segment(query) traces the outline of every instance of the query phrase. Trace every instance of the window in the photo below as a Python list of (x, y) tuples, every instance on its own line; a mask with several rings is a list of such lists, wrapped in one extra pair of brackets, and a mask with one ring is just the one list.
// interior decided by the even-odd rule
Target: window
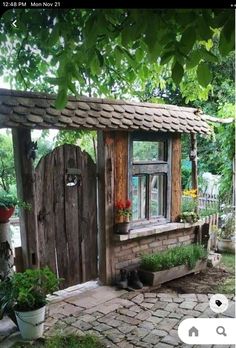
[(131, 164), (130, 191), (132, 195), (132, 219), (134, 224), (161, 223), (167, 221), (169, 217), (169, 212), (168, 199), (170, 182), (169, 173), (169, 140), (162, 138), (158, 138), (156, 134), (146, 134), (142, 136), (138, 135), (133, 135), (131, 139), (130, 156), (131, 160)]

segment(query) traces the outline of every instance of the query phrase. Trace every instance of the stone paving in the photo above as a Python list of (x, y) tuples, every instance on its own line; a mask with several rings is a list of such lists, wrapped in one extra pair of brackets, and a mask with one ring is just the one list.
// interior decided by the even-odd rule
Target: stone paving
[[(114, 348), (131, 348), (135, 347), (154, 348), (192, 347), (196, 348), (201, 347), (198, 345), (191, 346), (182, 343), (178, 337), (177, 329), (179, 324), (182, 319), (190, 317), (217, 317), (218, 315), (212, 312), (208, 305), (209, 299), (212, 295), (196, 294), (187, 294), (165, 293), (141, 292), (133, 291), (129, 292), (122, 290), (118, 291), (110, 287), (102, 286), (71, 297), (65, 297), (60, 301), (52, 300), (49, 306), (48, 316), (45, 326), (45, 335), (48, 336), (58, 333), (63, 335), (73, 333), (80, 335), (87, 333), (93, 334), (101, 338), (107, 347)], [(228, 296), (230, 305), (227, 311), (219, 317), (234, 317), (235, 313), (235, 299), (233, 295)], [(4, 348), (11, 347), (13, 341), (19, 337), (19, 332), (4, 338), (2, 335), (0, 346)], [(205, 345), (202, 347), (221, 347), (218, 345)], [(225, 348), (234, 347), (234, 345), (224, 345)]]

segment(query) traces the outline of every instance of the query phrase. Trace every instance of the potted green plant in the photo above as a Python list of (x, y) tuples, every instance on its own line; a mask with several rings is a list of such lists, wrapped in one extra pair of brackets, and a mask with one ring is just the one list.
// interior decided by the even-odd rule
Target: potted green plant
[(130, 226), (130, 217), (132, 216), (131, 201), (128, 199), (124, 201), (122, 200), (117, 201), (115, 205), (116, 211), (116, 232), (119, 234), (126, 234), (129, 232)]
[(5, 190), (0, 190), (0, 223), (7, 223), (14, 212), (15, 206), (17, 205), (18, 201), (15, 195), (9, 192), (3, 191)]
[(180, 217), (180, 222), (184, 222), (191, 223), (197, 222), (199, 219), (199, 215), (195, 212), (182, 212), (184, 213), (180, 214), (179, 219)]
[(28, 340), (32, 340), (40, 337), (43, 335), (43, 331), (45, 316), (45, 306), (47, 302), (47, 295), (57, 290), (60, 281), (52, 271), (47, 267), (40, 269), (28, 269), (24, 272), (20, 273), (15, 273), (9, 278), (0, 283), (0, 292), (4, 292), (5, 300), (1, 300), (2, 312), (5, 310), (8, 315), (9, 310), (13, 309), (22, 338)]
[(142, 282), (148, 285), (155, 286), (159, 285), (166, 282), (186, 275), (192, 273), (198, 272), (206, 267), (207, 263), (207, 252), (202, 245), (193, 244), (186, 246), (179, 246), (169, 249), (165, 251), (151, 254), (142, 255), (141, 260), (139, 271), (139, 275)]
[(230, 211), (232, 212), (226, 212), (228, 213), (222, 215), (220, 218), (221, 224), (220, 222), (220, 227), (217, 232), (217, 247), (218, 251), (223, 252), (235, 252), (235, 242), (234, 238), (235, 230), (235, 219), (234, 212)]
[(182, 212), (179, 217), (180, 222), (184, 222), (191, 223), (197, 222), (199, 219), (199, 215), (197, 212), (198, 203), (197, 196), (197, 190), (195, 189), (191, 189), (189, 190), (184, 190), (183, 192), (181, 208)]

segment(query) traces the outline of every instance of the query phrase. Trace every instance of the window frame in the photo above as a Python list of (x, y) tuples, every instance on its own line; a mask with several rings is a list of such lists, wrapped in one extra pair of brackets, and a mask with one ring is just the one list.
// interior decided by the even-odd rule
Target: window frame
[[(146, 184), (149, 183), (146, 186), (146, 190), (145, 219), (136, 220), (131, 222), (132, 228), (137, 228), (144, 227), (148, 225), (155, 225), (164, 224), (170, 222), (171, 194), (171, 158), (172, 156), (171, 151), (172, 147), (172, 143), (170, 135), (166, 134), (167, 135), (154, 132), (142, 132), (134, 132), (129, 135), (129, 156), (128, 161), (129, 173), (128, 184), (129, 196), (132, 202), (132, 178), (134, 175), (141, 176), (146, 176)], [(155, 142), (162, 141), (164, 142), (164, 162), (163, 160), (152, 162), (145, 162), (141, 161), (136, 163), (132, 161), (133, 157), (133, 141), (151, 141)], [(150, 205), (151, 201), (150, 197), (151, 193), (150, 190), (150, 181), (151, 175), (162, 175), (163, 173), (167, 179), (164, 179), (165, 183), (165, 193), (163, 198), (165, 207), (165, 216), (161, 216), (153, 218), (150, 217), (151, 212), (150, 209)]]

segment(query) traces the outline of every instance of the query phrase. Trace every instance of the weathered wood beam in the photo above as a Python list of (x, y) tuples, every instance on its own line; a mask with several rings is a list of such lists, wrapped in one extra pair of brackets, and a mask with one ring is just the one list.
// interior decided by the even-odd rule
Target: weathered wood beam
[(104, 284), (111, 284), (112, 280), (111, 248), (112, 242), (114, 223), (114, 137), (111, 132), (98, 132), (98, 159), (97, 163), (98, 177), (98, 217), (98, 230), (99, 240), (98, 244), (99, 248), (99, 279)]
[(197, 138), (196, 134), (192, 133), (191, 134), (190, 136), (191, 138), (190, 155), (190, 159), (192, 164), (192, 188), (198, 190), (198, 185), (197, 168)]
[(174, 135), (172, 141), (172, 153), (171, 174), (171, 221), (173, 222), (178, 221), (179, 216), (181, 212), (181, 136), (179, 135)]
[(22, 128), (20, 129), (13, 129), (12, 132), (14, 155), (15, 166), (18, 198), (24, 202), (28, 203), (30, 205), (30, 209), (20, 209), (20, 227), (24, 268), (34, 268), (38, 266), (37, 235), (37, 220), (35, 202), (35, 180), (33, 164), (33, 160), (29, 156), (28, 148), (31, 143), (31, 130)]
[(201, 116), (205, 121), (210, 122), (216, 123), (227, 124), (233, 123), (235, 121), (233, 117), (229, 118), (218, 118), (213, 116), (205, 115), (201, 115)]

